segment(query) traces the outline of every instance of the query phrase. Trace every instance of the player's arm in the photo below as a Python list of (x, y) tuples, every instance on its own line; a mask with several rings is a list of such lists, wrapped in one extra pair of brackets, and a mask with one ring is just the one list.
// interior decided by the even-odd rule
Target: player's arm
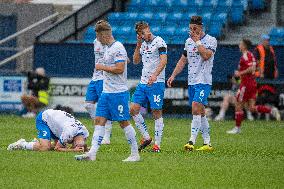
[(255, 72), (256, 68), (256, 62), (252, 62), (252, 65), (246, 69), (242, 71), (236, 71), (235, 75), (237, 76), (241, 76), (247, 74), (253, 74)]
[(157, 50), (159, 50), (160, 58), (160, 63), (157, 67), (155, 71), (150, 77), (148, 83), (150, 85), (154, 83), (157, 79), (157, 77), (164, 69), (167, 63), (167, 51), (166, 47), (161, 47)]
[[(201, 35), (202, 33), (193, 32), (192, 30), (191, 34), (191, 37), (192, 39), (196, 44), (198, 51), (200, 54), (200, 55), (205, 61), (210, 59), (213, 55), (215, 52), (215, 48), (216, 50), (217, 43), (216, 41), (210, 43), (214, 43), (210, 45), (213, 47), (208, 48), (210, 47), (205, 47), (200, 40), (201, 39)], [(214, 44), (215, 42), (216, 44)]]
[(208, 60), (212, 57), (213, 53), (214, 52), (210, 49), (206, 49), (204, 45), (202, 45), (202, 44), (199, 40), (200, 44), (198, 45), (197, 43), (197, 47), (199, 54), (200, 52), (200, 56), (205, 60)]
[(133, 57), (133, 63), (135, 64), (139, 64), (141, 61), (140, 49), (142, 45), (142, 38), (141, 36), (137, 34), (137, 42)]
[(59, 144), (58, 146), (56, 145), (57, 146), (53, 149), (56, 151), (61, 152), (84, 152), (84, 147), (81, 147), (77, 146), (74, 148), (70, 148), (64, 147)]
[(187, 53), (185, 49), (184, 52), (180, 58), (171, 76), (168, 80), (167, 83), (168, 87), (172, 87), (172, 83), (177, 75), (184, 69), (185, 65), (187, 62)]
[(96, 64), (96, 70), (100, 70), (115, 74), (121, 74), (123, 73), (125, 68), (126, 60), (120, 60), (119, 62), (118, 60), (114, 66), (108, 66), (101, 64)]

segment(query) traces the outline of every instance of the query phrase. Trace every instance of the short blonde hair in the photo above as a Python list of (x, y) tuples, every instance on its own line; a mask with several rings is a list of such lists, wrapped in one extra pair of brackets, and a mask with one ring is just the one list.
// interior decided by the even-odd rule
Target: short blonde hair
[(99, 33), (105, 31), (111, 31), (111, 27), (109, 23), (108, 22), (104, 20), (101, 20), (97, 22), (95, 26), (95, 31)]

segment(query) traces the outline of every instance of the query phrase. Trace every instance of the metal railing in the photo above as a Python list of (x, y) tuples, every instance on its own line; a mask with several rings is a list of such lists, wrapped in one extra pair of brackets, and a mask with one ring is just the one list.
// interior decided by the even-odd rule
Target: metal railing
[[(21, 35), (45, 22), (50, 20), (58, 16), (60, 14), (57, 12), (53, 14), (25, 28), (5, 38), (1, 40), (0, 41), (0, 45), (5, 43)], [(32, 45), (17, 53), (5, 59), (0, 62), (0, 66), (5, 65), (5, 64), (10, 62), (10, 61), (14, 60), (20, 56), (21, 56), (33, 50), (33, 45)], [(2, 47), (0, 48), (4, 48), (6, 47)], [(7, 49), (10, 50), (12, 49)]]
[(51, 42), (62, 42), (68, 39), (72, 38), (76, 40), (78, 40), (78, 33), (82, 31), (88, 26), (96, 21), (96, 20), (101, 18), (106, 15), (110, 12), (114, 10), (115, 6), (115, 1), (113, 0), (94, 0), (81, 8), (81, 9), (77, 10), (70, 15), (57, 22), (56, 23), (40, 33), (36, 38), (36, 42), (38, 43)]

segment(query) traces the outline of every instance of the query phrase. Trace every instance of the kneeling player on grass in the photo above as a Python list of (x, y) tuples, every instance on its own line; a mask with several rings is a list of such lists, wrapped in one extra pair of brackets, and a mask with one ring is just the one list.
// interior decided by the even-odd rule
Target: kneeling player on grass
[(239, 48), (242, 53), (242, 56), (240, 60), (239, 66), (239, 70), (235, 72), (235, 76), (241, 78), (241, 81), (239, 89), (237, 93), (236, 99), (235, 110), (235, 127), (231, 130), (227, 131), (228, 134), (237, 134), (241, 132), (241, 124), (243, 120), (244, 114), (243, 110), (245, 103), (248, 103), (249, 108), (251, 112), (266, 113), (272, 114), (278, 121), (281, 117), (277, 108), (271, 108), (267, 106), (263, 105), (255, 105), (257, 89), (257, 84), (255, 79), (256, 61), (254, 55), (248, 50), (252, 44), (250, 40), (244, 39), (239, 43)]
[[(86, 139), (89, 135), (89, 133), (85, 126), (79, 121), (75, 119), (72, 115), (64, 111), (58, 110), (49, 109), (39, 113), (36, 118), (36, 128), (38, 131), (38, 140), (34, 140), (27, 143), (25, 139), (21, 139), (16, 142), (9, 145), (7, 150), (14, 150), (18, 149), (38, 151), (47, 151), (51, 150), (62, 151), (66, 152), (69, 151), (79, 152), (82, 151), (86, 151), (87, 148), (85, 144)], [(67, 148), (67, 144), (72, 144), (72, 148)], [(51, 139), (53, 139), (55, 146), (52, 146)]]

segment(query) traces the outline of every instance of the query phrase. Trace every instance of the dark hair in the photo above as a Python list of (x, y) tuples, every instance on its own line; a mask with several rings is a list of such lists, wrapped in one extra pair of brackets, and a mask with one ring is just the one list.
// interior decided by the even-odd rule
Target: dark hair
[(55, 105), (57, 106), (53, 109), (55, 110), (59, 110), (64, 111), (72, 115), (74, 114), (73, 109), (67, 106)]
[(202, 17), (200, 16), (192, 16), (190, 20), (190, 24), (203, 25), (202, 21)]
[(139, 21), (135, 23), (135, 29), (136, 33), (137, 33), (150, 26), (149, 25), (147, 22), (143, 21)]
[(252, 42), (248, 39), (242, 39), (242, 41), (245, 45), (247, 49), (250, 49), (252, 46)]

